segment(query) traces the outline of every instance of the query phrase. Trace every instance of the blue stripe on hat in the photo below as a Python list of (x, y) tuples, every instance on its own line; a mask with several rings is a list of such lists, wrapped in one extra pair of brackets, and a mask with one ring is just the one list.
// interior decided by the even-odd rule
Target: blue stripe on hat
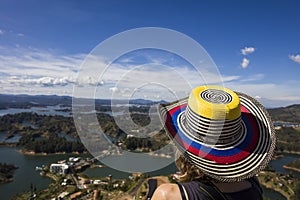
[(233, 156), (240, 153), (243, 150), (249, 145), (252, 138), (252, 128), (251, 123), (247, 116), (242, 113), (242, 119), (246, 126), (247, 132), (246, 138), (239, 145), (234, 148), (227, 149), (225, 150), (221, 150), (215, 149), (200, 143), (196, 141), (192, 140), (183, 133), (178, 124), (177, 121), (178, 118), (180, 113), (184, 111), (186, 107), (185, 108), (179, 109), (173, 113), (172, 118), (172, 126), (174, 130), (184, 142), (188, 144), (194, 148), (199, 150), (207, 154), (210, 154), (214, 156)]

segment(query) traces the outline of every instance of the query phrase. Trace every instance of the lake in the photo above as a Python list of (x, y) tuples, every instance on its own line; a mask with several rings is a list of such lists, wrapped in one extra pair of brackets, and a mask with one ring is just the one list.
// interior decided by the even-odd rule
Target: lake
[(3, 116), (9, 114), (15, 114), (25, 112), (31, 112), (36, 113), (40, 115), (52, 115), (50, 116), (58, 115), (68, 117), (72, 117), (71, 112), (60, 111), (62, 110), (60, 109), (64, 109), (68, 108), (69, 110), (69, 107), (61, 107), (61, 105), (58, 105), (54, 106), (39, 107), (23, 108), (16, 108), (0, 109), (0, 116)]
[[(78, 155), (66, 154), (60, 155), (49, 155), (45, 156), (41, 155), (25, 155), (18, 152), (16, 147), (12, 147), (0, 146), (0, 161), (8, 163), (13, 164), (19, 167), (14, 174), (14, 181), (9, 183), (0, 185), (0, 200), (7, 200), (19, 193), (30, 190), (30, 183), (34, 184), (39, 190), (47, 188), (51, 182), (49, 178), (40, 176), (38, 171), (35, 171), (35, 166), (48, 165), (53, 162), (57, 162), (59, 160), (63, 160), (69, 157)], [(92, 177), (105, 177), (110, 174), (115, 178), (125, 178), (129, 176), (129, 173), (121, 172), (108, 167), (104, 168), (98, 168), (88, 169), (83, 173)], [(271, 164), (276, 170), (284, 173), (289, 172), (279, 166), (281, 166), (300, 157), (299, 155), (286, 155), (286, 156), (277, 160), (272, 161)], [(173, 173), (177, 171), (174, 164), (170, 164), (164, 168), (159, 170), (147, 173), (150, 176), (163, 175), (167, 175)], [(286, 199), (278, 193), (268, 189), (264, 188), (264, 194), (271, 199), (276, 199), (283, 200)], [(300, 178), (300, 173), (292, 172), (296, 177)], [(159, 161), (163, 158), (153, 157)], [(79, 155), (85, 157), (88, 155)]]
[[(276, 160), (272, 160), (270, 163), (270, 165), (274, 168), (276, 172), (280, 172), (286, 174), (291, 174), (296, 178), (300, 180), (300, 173), (290, 170), (284, 169), (282, 166), (287, 164), (295, 160), (300, 158), (300, 155), (285, 154), (284, 157), (281, 157)], [(267, 188), (263, 187), (264, 194), (267, 198), (268, 197), (273, 200), (286, 200), (286, 198), (279, 193)]]
[(38, 156), (24, 155), (17, 152), (18, 148), (10, 147), (0, 146), (0, 161), (3, 162), (16, 165), (19, 168), (15, 171), (14, 176), (14, 181), (9, 183), (0, 185), (0, 199), (4, 200), (9, 199), (16, 194), (26, 191), (30, 190), (30, 185), (31, 183), (35, 185), (37, 189), (44, 189), (48, 187), (51, 181), (48, 177), (40, 177), (39, 172), (35, 171), (35, 166), (38, 166), (50, 164), (50, 163), (67, 157), (67, 155)]
[[(78, 157), (79, 156), (84, 157), (88, 156), (86, 154), (80, 155), (65, 154), (59, 155), (25, 155), (18, 152), (19, 149), (15, 147), (0, 146), (0, 162), (3, 162), (16, 165), (19, 168), (15, 171), (14, 176), (14, 181), (12, 182), (0, 185), (0, 200), (7, 200), (19, 193), (30, 190), (30, 184), (32, 183), (39, 190), (47, 188), (51, 182), (50, 178), (40, 176), (38, 171), (34, 170), (36, 166), (48, 165), (51, 163), (66, 159), (72, 156)], [(132, 174), (123, 172), (107, 167), (103, 168), (99, 168), (87, 169), (84, 173), (92, 177), (105, 177), (111, 174), (113, 178), (126, 178)], [(162, 174), (166, 175), (172, 173), (176, 171), (175, 165), (171, 165), (166, 167), (155, 172), (148, 173), (151, 175), (158, 175)], [(154, 161), (160, 162), (162, 158), (157, 157), (153, 157)]]
[(284, 169), (282, 166), (287, 164), (295, 160), (300, 158), (300, 155), (284, 154), (284, 157), (280, 157), (279, 159), (271, 161), (271, 165), (275, 170), (276, 172), (289, 173), (293, 175), (296, 178), (300, 180), (300, 173), (290, 170)]

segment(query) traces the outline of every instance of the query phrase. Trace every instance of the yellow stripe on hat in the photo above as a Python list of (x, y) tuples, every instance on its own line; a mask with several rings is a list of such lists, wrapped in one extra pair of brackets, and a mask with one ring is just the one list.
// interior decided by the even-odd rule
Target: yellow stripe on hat
[(241, 116), (240, 105), (240, 101), (238, 95), (234, 92), (226, 88), (218, 86), (201, 86), (194, 89), (191, 93), (188, 100), (188, 104), (189, 108), (193, 110), (197, 114), (201, 116), (209, 119), (220, 120), (233, 120), (238, 118)]

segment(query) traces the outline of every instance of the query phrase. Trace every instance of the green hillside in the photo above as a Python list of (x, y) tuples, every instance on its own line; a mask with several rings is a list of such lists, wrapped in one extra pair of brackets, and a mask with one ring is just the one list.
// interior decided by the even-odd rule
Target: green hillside
[(268, 111), (271, 116), (273, 121), (282, 121), (289, 122), (300, 123), (300, 104), (294, 104), (296, 105), (291, 105), (286, 107), (282, 107), (276, 108), (268, 109)]

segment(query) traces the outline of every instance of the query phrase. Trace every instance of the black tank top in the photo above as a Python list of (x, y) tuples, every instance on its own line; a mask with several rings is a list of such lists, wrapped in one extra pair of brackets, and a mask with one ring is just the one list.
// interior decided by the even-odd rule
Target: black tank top
[[(251, 183), (252, 187), (251, 187), (247, 189), (232, 193), (222, 193), (224, 197), (228, 200), (262, 200), (262, 191), (259, 185), (258, 181), (253, 178), (247, 180)], [(186, 191), (188, 195), (188, 199), (191, 200), (211, 200), (213, 199), (211, 194), (208, 194), (200, 188), (199, 183), (200, 182), (194, 181), (191, 182), (178, 184), (181, 192), (181, 196), (183, 200), (187, 199), (181, 187), (183, 186)], [(209, 191), (213, 191), (216, 189), (213, 189)], [(207, 187), (211, 187), (213, 186), (209, 186)], [(215, 199), (218, 200), (220, 199)]]

